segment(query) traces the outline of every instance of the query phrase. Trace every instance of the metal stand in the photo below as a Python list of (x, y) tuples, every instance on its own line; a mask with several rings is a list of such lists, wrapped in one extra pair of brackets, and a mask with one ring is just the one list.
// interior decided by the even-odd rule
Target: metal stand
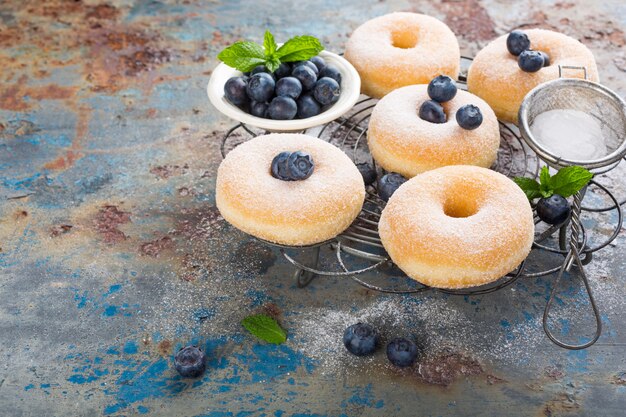
[[(600, 314), (598, 309), (582, 262), (580, 258), (580, 252), (582, 248), (579, 241), (582, 228), (580, 220), (581, 204), (584, 197), (585, 189), (575, 193), (573, 203), (571, 219), (570, 249), (560, 269), (555, 278), (552, 290), (544, 311), (543, 318), (543, 327), (546, 334), (550, 340), (559, 346), (567, 349), (574, 350), (584, 349), (594, 344), (600, 336), (602, 331), (602, 324)], [(570, 271), (575, 262), (586, 289), (596, 322), (596, 328), (595, 333), (591, 340), (582, 344), (575, 345), (566, 343), (558, 339), (550, 329), (548, 321), (551, 308), (561, 280), (565, 271)]]
[[(587, 185), (601, 190), (613, 202), (609, 206), (597, 208), (581, 206), (586, 189), (575, 195), (571, 218), (560, 225), (551, 226), (535, 237), (533, 250), (540, 250), (563, 255), (563, 262), (541, 271), (531, 272), (526, 270), (524, 262), (514, 271), (494, 282), (483, 286), (460, 290), (450, 290), (431, 288), (406, 277), (407, 283), (405, 288), (387, 287), (371, 284), (358, 276), (365, 273), (393, 263), (384, 250), (378, 234), (378, 220), (386, 203), (377, 197), (376, 187), (368, 186), (368, 194), (360, 214), (350, 227), (336, 238), (309, 248), (291, 248), (267, 243), (279, 247), (285, 259), (297, 268), (293, 275), (299, 288), (307, 287), (317, 276), (341, 276), (348, 277), (365, 288), (383, 293), (398, 294), (414, 294), (434, 290), (448, 294), (466, 296), (487, 294), (505, 288), (521, 278), (533, 278), (555, 274), (554, 285), (544, 311), (543, 320), (544, 331), (550, 340), (561, 347), (574, 350), (589, 347), (598, 340), (602, 330), (600, 315), (584, 267), (592, 261), (592, 254), (610, 244), (619, 234), (623, 221), (622, 205), (626, 202), (618, 200), (608, 188), (593, 180)], [(560, 341), (550, 329), (548, 321), (554, 298), (565, 271), (569, 271), (575, 265), (583, 281), (596, 321), (595, 333), (592, 339), (582, 344), (576, 345)], [(374, 165), (365, 140), (370, 114), (376, 103), (374, 99), (363, 97), (347, 115), (325, 125), (302, 132), (316, 136), (342, 149), (357, 162), (368, 161)], [(542, 165), (541, 159), (524, 142), (517, 127), (500, 122), (501, 144), (497, 160), (492, 169), (510, 177), (531, 175), (536, 178)], [(617, 221), (610, 236), (592, 247), (587, 246), (588, 234), (580, 218), (582, 212), (604, 212), (617, 210)], [(239, 144), (265, 132), (240, 123), (229, 130), (225, 135), (220, 148), (223, 156)], [(329, 246), (334, 252), (338, 268), (332, 271), (322, 270), (319, 265), (320, 246)], [(370, 266), (359, 269), (349, 269), (349, 256), (372, 262)], [(306, 258), (301, 263), (286, 253), (286, 249), (300, 249)], [(558, 232), (558, 247), (549, 246), (545, 241)], [(465, 88), (465, 72), (459, 76), (459, 88)], [(606, 173), (617, 166), (621, 160), (601, 172)], [(470, 58), (463, 58), (463, 62), (467, 68)], [(536, 225), (541, 221), (535, 216)]]

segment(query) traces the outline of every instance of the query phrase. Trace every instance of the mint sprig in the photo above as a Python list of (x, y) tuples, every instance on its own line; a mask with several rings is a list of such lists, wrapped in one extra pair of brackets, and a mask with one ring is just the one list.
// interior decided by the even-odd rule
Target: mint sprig
[(218, 59), (227, 65), (243, 72), (250, 71), (259, 65), (265, 65), (269, 71), (273, 72), (279, 67), (282, 62), (290, 62), (306, 60), (319, 54), (324, 48), (317, 38), (310, 36), (297, 36), (290, 39), (279, 48), (272, 34), (267, 30), (264, 35), (263, 46), (253, 42), (237, 42), (221, 51), (218, 55)]
[(564, 197), (568, 197), (574, 194), (588, 184), (593, 177), (593, 174), (583, 167), (577, 166), (571, 166), (560, 169), (555, 175), (551, 176), (548, 167), (544, 166), (540, 171), (539, 182), (533, 179), (524, 177), (514, 177), (514, 181), (524, 192), (530, 201), (536, 198), (548, 198), (554, 194), (560, 195)]
[(285, 342), (287, 338), (285, 330), (280, 327), (276, 320), (269, 316), (264, 314), (258, 314), (249, 316), (243, 319), (241, 323), (243, 327), (247, 329), (250, 333), (260, 339), (273, 344), (281, 344)]

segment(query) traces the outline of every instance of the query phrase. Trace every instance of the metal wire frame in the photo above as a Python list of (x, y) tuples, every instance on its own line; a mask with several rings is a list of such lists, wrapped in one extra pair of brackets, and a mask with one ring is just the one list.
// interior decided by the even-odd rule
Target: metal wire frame
[[(575, 222), (568, 219), (564, 224), (552, 226), (536, 237), (533, 249), (564, 255), (562, 263), (557, 266), (534, 272), (524, 271), (525, 261), (514, 271), (494, 282), (480, 287), (455, 290), (428, 287), (405, 277), (416, 288), (404, 289), (377, 286), (361, 279), (359, 275), (393, 263), (385, 253), (377, 231), (378, 224), (377, 220), (384, 207), (384, 202), (377, 197), (375, 187), (369, 187), (369, 193), (360, 215), (350, 227), (336, 238), (310, 247), (289, 247), (266, 242), (279, 248), (286, 260), (296, 267), (294, 276), (298, 287), (305, 287), (317, 276), (332, 276), (349, 277), (363, 287), (383, 293), (398, 294), (414, 294), (432, 290), (448, 294), (466, 296), (487, 294), (509, 286), (520, 278), (533, 278), (557, 273), (552, 291), (544, 312), (543, 323), (544, 331), (555, 344), (568, 349), (582, 349), (592, 345), (599, 338), (601, 331), (599, 313), (586, 276), (582, 267), (593, 259), (591, 254), (609, 245), (619, 234), (623, 220), (622, 205), (626, 204), (626, 199), (619, 201), (608, 188), (593, 180), (589, 184), (597, 187), (607, 195), (613, 204), (609, 206), (599, 208), (582, 206), (583, 193), (575, 196), (576, 211)], [(582, 345), (572, 345), (559, 341), (549, 329), (548, 318), (558, 284), (564, 272), (574, 264), (579, 268), (596, 320), (596, 331), (592, 339)], [(321, 139), (332, 143), (350, 153), (355, 163), (362, 157), (368, 157), (374, 166), (364, 140), (370, 115), (377, 101), (364, 96), (349, 114), (322, 126), (302, 132), (316, 135)], [(541, 165), (540, 159), (524, 142), (516, 126), (500, 122), (501, 146), (493, 169), (507, 176), (538, 176)], [(617, 223), (611, 235), (602, 242), (592, 247), (587, 246), (588, 234), (579, 217), (581, 211), (604, 212), (617, 209)], [(257, 132), (240, 122), (226, 133), (219, 149), (223, 157), (235, 146), (228, 143), (229, 138), (239, 137), (239, 129), (251, 138), (266, 132)], [(329, 271), (318, 269), (320, 248), (328, 245), (334, 252), (339, 270)], [(350, 255), (373, 262), (368, 267), (351, 270), (346, 264), (345, 255)], [(309, 259), (303, 263), (286, 253), (288, 249), (296, 249), (304, 253), (309, 252)], [(559, 230), (559, 249), (541, 243)], [(464, 90), (466, 78), (462, 73), (459, 78), (459, 86)], [(595, 174), (607, 173), (618, 165), (621, 161)], [(570, 224), (572, 231), (568, 250), (567, 245), (567, 229)]]

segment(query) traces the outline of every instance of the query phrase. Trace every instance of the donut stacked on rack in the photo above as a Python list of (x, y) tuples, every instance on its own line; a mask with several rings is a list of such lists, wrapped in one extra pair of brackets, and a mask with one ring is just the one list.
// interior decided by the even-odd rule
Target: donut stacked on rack
[(385, 15), (369, 20), (357, 28), (350, 37), (346, 46), (345, 57), (356, 69), (360, 75), (362, 93), (374, 98), (381, 98), (391, 91), (404, 86), (427, 83), (436, 76), (443, 74), (455, 79), (458, 75), (460, 67), (460, 51), (458, 42), (454, 34), (447, 25), (434, 17), (415, 13), (399, 12)]
[(506, 122), (517, 123), (519, 108), (525, 96), (539, 84), (562, 77), (575, 78), (584, 78), (594, 82), (599, 82), (598, 69), (593, 55), (589, 49), (578, 41), (566, 35), (554, 31), (539, 29), (531, 29), (524, 31), (514, 31), (491, 42), (476, 55), (469, 69), (467, 79), (468, 90), (485, 100), (493, 109), (499, 119)]
[(313, 245), (334, 238), (351, 224), (360, 212), (364, 201), (365, 189), (362, 177), (355, 165), (340, 149), (315, 137), (299, 134), (270, 134), (260, 136), (240, 145), (228, 154), (218, 168), (216, 188), (216, 204), (225, 220), (241, 230), (263, 240), (282, 245), (297, 246)]
[(370, 151), (377, 164), (388, 171), (399, 173), (408, 178), (429, 170), (448, 165), (475, 165), (489, 168), (495, 161), (500, 142), (499, 126), (495, 114), (483, 100), (465, 91), (458, 91), (452, 79), (444, 76), (438, 76), (428, 84), (411, 85), (394, 90), (381, 99), (374, 108), (369, 122), (367, 138)]

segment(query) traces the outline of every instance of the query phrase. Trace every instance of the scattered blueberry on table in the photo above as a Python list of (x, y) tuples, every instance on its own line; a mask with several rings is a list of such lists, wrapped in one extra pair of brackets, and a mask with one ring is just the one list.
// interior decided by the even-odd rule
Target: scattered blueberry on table
[(201, 349), (196, 346), (186, 346), (177, 353), (175, 357), (175, 368), (180, 375), (186, 378), (196, 378), (200, 376), (205, 372), (206, 366), (206, 354)]
[(359, 322), (348, 327), (344, 332), (343, 341), (344, 345), (349, 352), (357, 356), (363, 356), (372, 354), (376, 349), (379, 337), (378, 333), (374, 327), (368, 324)]
[(418, 357), (418, 349), (416, 343), (404, 338), (396, 338), (388, 343), (386, 351), (388, 359), (393, 365), (400, 367), (407, 367), (412, 365)]

